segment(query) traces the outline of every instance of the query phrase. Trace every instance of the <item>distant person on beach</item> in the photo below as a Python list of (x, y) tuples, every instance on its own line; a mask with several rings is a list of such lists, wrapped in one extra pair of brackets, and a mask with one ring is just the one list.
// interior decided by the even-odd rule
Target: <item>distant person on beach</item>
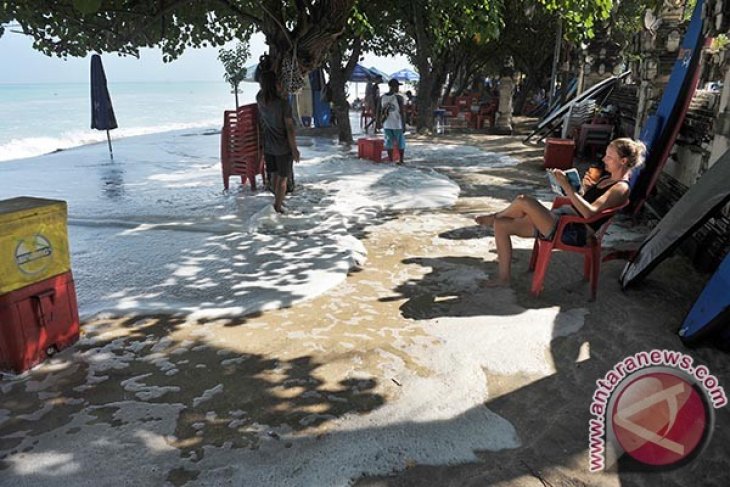
[(399, 152), (399, 157), (398, 164), (402, 164), (404, 160), (405, 144), (405, 127), (404, 104), (403, 97), (398, 94), (400, 83), (397, 79), (391, 79), (388, 84), (390, 90), (380, 98), (377, 108), (376, 117), (379, 126), (383, 128), (385, 132), (385, 147), (387, 151), (389, 160), (392, 162), (394, 157), (394, 145), (397, 144)]
[(406, 98), (405, 103), (405, 123), (408, 125), (413, 125), (413, 114), (415, 107), (416, 102), (415, 97), (411, 91), (407, 90), (405, 93)]
[(376, 95), (375, 91), (377, 86), (377, 84), (373, 82), (369, 82), (366, 84), (366, 88), (363, 106), (364, 109), (374, 111), (376, 104)]
[(293, 161), (299, 162), (300, 155), (296, 142), (294, 124), (291, 107), (282, 92), (282, 86), (277, 80), (276, 75), (272, 68), (270, 59), (268, 55), (262, 55), (260, 61), (256, 76), (261, 88), (256, 97), (258, 106), (260, 123), (262, 128), (264, 155), (267, 173), (273, 176), (273, 188), (275, 196), (274, 209), (277, 213), (284, 213), (283, 202), (287, 187), (287, 181), (293, 173)]
[[(603, 160), (608, 175), (601, 176), (596, 183), (588, 173), (583, 179), (581, 191), (575, 191), (562, 170), (554, 170), (553, 174), (570, 201), (572, 205), (559, 208), (553, 212), (532, 197), (520, 195), (504, 210), (491, 214), (478, 216), (474, 219), (479, 225), (493, 226), (498, 256), (498, 277), (484, 282), (485, 287), (496, 287), (509, 286), (511, 277), (511, 261), (512, 253), (511, 236), (544, 238), (550, 240), (554, 237), (560, 215), (571, 214), (589, 218), (603, 210), (619, 206), (628, 200), (630, 193), (629, 180), (631, 169), (641, 164), (646, 149), (643, 143), (627, 138), (620, 138), (610, 142)], [(600, 220), (589, 225), (576, 223), (567, 225), (562, 237), (564, 243), (577, 246), (585, 245), (588, 235), (598, 230), (604, 222)]]

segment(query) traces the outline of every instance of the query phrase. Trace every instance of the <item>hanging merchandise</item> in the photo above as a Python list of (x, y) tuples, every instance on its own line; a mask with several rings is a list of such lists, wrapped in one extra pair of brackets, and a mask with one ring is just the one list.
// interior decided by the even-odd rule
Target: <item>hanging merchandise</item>
[(288, 94), (298, 94), (303, 88), (305, 83), (304, 76), (302, 75), (296, 55), (296, 44), (292, 51), (292, 55), (290, 59), (285, 57), (282, 63), (282, 84)]

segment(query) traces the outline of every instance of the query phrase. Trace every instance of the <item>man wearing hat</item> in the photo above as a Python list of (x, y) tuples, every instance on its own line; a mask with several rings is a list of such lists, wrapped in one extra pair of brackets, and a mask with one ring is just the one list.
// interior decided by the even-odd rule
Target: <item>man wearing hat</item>
[(403, 107), (404, 103), (402, 96), (398, 94), (400, 83), (397, 79), (391, 79), (388, 83), (390, 90), (379, 99), (377, 110), (376, 119), (384, 130), (385, 138), (385, 147), (387, 151), (389, 160), (393, 162), (394, 145), (398, 145), (399, 157), (398, 164), (402, 164), (404, 159), (405, 143), (405, 120)]

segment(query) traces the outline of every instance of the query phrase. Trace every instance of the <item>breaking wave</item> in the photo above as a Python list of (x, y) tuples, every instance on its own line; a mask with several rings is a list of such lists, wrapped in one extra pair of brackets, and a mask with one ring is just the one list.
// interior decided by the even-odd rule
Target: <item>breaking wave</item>
[[(8, 142), (0, 145), (0, 161), (6, 161), (33, 157), (58, 151), (106, 141), (106, 131), (73, 131), (64, 133), (58, 137), (31, 137), (12, 139)], [(220, 126), (221, 122), (217, 118), (203, 121), (188, 123), (173, 123), (147, 127), (137, 127), (117, 129), (111, 131), (112, 140), (117, 139), (184, 129)]]

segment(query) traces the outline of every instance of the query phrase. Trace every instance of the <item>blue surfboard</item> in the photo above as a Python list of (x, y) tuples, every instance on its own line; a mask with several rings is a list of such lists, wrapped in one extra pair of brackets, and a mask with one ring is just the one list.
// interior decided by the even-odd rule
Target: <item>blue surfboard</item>
[(702, 33), (702, 12), (703, 0), (697, 0), (693, 15), (682, 42), (679, 52), (656, 112), (648, 118), (639, 137), (647, 145), (647, 157), (643, 168), (632, 172), (630, 183), (632, 189), (630, 210), (635, 214), (643, 204), (653, 188), (665, 164), (685, 116), (696, 87), (699, 73), (701, 53), (704, 41)]
[(687, 344), (693, 344), (716, 333), (730, 330), (730, 254), (728, 254), (707, 284), (685, 319), (679, 331), (680, 338)]

